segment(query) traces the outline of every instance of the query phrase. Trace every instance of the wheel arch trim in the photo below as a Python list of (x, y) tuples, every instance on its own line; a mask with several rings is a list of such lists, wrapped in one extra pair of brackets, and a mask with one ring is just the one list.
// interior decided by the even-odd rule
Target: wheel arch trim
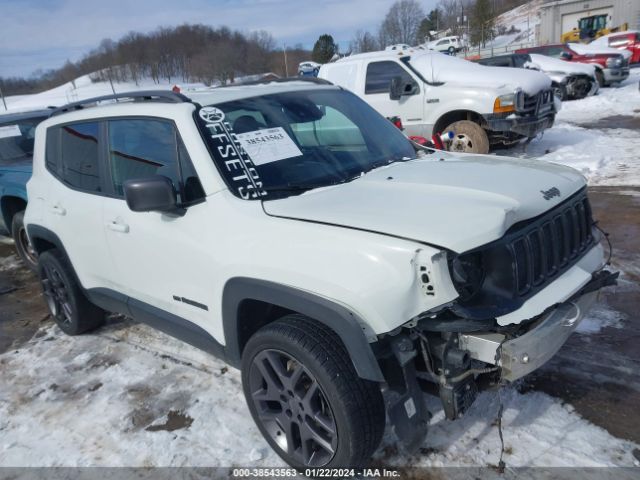
[(241, 345), (239, 311), (241, 303), (246, 300), (255, 300), (267, 303), (305, 315), (329, 327), (340, 337), (346, 348), (358, 376), (364, 379), (384, 383), (384, 378), (372, 349), (361, 326), (363, 322), (352, 312), (343, 306), (328, 299), (288, 285), (247, 277), (235, 277), (228, 280), (223, 288), (222, 310), (223, 324), (227, 356), (230, 362), (239, 364), (244, 345)]

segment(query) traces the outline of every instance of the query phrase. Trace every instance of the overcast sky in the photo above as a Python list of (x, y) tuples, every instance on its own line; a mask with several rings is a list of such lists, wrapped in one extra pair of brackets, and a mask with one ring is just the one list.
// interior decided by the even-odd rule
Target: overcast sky
[[(376, 29), (394, 0), (0, 0), (0, 76), (29, 76), (36, 70), (60, 67), (67, 59), (75, 62), (105, 38), (118, 39), (129, 31), (149, 32), (160, 26), (172, 26), (184, 23), (200, 23), (216, 26), (225, 25), (242, 31), (267, 30), (274, 36), (280, 45), (301, 43), (309, 49), (320, 34), (329, 32), (342, 47), (346, 47), (356, 29)], [(436, 4), (436, 0), (418, 0), (427, 13)]]

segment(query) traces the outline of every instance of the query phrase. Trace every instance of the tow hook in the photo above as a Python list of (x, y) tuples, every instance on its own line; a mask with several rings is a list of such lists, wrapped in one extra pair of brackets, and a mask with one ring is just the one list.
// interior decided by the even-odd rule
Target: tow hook
[(431, 416), (427, 409), (425, 398), (418, 384), (414, 360), (417, 354), (414, 344), (408, 336), (400, 335), (391, 341), (391, 349), (401, 368), (403, 380), (398, 387), (390, 387), (391, 393), (387, 399), (387, 411), (394, 431), (402, 448), (408, 452), (414, 452), (422, 445), (427, 434), (429, 421)]

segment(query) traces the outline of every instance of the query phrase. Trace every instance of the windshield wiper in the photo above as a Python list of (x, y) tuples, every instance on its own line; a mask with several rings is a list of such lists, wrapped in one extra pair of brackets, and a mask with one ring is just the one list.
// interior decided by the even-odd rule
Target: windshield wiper
[(318, 188), (333, 186), (346, 183), (361, 177), (361, 174), (358, 174), (351, 177), (337, 181), (328, 183), (306, 184), (292, 184), (277, 186), (265, 187), (261, 189), (269, 193), (274, 192), (302, 192)]

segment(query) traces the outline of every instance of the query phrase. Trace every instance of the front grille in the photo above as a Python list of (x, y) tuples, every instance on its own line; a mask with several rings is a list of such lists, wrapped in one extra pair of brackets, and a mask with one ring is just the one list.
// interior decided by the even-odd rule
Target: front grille
[(514, 290), (519, 296), (526, 295), (535, 287), (546, 283), (576, 261), (584, 253), (594, 240), (591, 230), (593, 225), (590, 206), (586, 195), (582, 195), (572, 201), (564, 204), (550, 212), (521, 234), (516, 234), (514, 239), (506, 245), (512, 257), (514, 272)]
[(519, 92), (516, 101), (516, 110), (519, 115), (525, 116), (543, 114), (549, 112), (553, 109), (554, 99), (553, 91), (549, 89), (547, 90), (542, 90), (536, 94), (530, 95), (523, 92)]
[(591, 207), (584, 189), (538, 217), (514, 224), (499, 240), (452, 258), (449, 266), (456, 287), (461, 297), (451, 309), (455, 314), (465, 318), (484, 319), (504, 315), (518, 309), (528, 299), (550, 284), (579, 261), (595, 243)]

